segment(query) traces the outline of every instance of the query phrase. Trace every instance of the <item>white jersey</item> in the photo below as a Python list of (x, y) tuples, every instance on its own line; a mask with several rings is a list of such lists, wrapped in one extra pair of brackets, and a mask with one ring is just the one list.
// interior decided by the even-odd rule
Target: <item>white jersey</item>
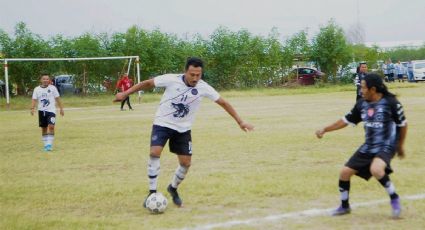
[(33, 99), (38, 101), (38, 110), (41, 111), (56, 113), (56, 102), (55, 98), (59, 97), (60, 96), (58, 92), (56, 87), (52, 85), (48, 85), (48, 86), (44, 88), (40, 86), (37, 86), (34, 90), (32, 98)]
[(156, 87), (165, 87), (165, 91), (163, 95), (155, 116), (154, 125), (157, 125), (173, 129), (181, 133), (190, 130), (195, 117), (195, 113), (199, 108), (202, 97), (206, 97), (213, 101), (217, 101), (220, 97), (219, 93), (205, 81), (200, 80), (195, 87), (187, 86), (183, 79), (184, 74), (166, 74), (154, 78), (154, 83)]

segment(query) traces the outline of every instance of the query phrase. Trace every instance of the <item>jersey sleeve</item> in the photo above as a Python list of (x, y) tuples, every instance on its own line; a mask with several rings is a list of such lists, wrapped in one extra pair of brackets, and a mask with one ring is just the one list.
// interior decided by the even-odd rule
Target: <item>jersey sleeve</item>
[(361, 104), (363, 101), (364, 100), (359, 100), (352, 109), (349, 113), (348, 113), (342, 118), (345, 123), (347, 124), (356, 125), (360, 122), (362, 121), (361, 116)]
[(206, 97), (213, 101), (217, 101), (220, 97), (220, 95), (213, 87), (206, 83), (206, 91), (204, 95)]
[(391, 100), (390, 105), (391, 105), (391, 109), (392, 117), (397, 126), (400, 127), (406, 126), (407, 122), (404, 112), (403, 106), (401, 104), (397, 99), (393, 99), (395, 100)]
[(60, 97), (60, 95), (56, 87), (54, 85), (52, 88), (52, 92), (55, 99), (56, 98)]
[(32, 99), (37, 100), (37, 94), (38, 88), (36, 87), (33, 92), (32, 97)]
[(161, 75), (154, 78), (154, 81), (155, 87), (166, 87), (170, 85), (176, 77), (175, 75), (167, 74), (163, 75)]

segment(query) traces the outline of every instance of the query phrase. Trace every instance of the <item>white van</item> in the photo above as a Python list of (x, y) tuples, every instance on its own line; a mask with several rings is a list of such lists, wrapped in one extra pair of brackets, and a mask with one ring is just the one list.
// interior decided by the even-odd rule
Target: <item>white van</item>
[(413, 68), (413, 80), (416, 81), (425, 81), (425, 60), (414, 60), (413, 62), (412, 60)]

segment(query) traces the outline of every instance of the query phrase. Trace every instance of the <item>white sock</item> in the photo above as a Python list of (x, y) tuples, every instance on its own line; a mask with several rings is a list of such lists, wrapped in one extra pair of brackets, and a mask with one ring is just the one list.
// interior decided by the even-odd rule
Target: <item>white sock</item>
[(395, 193), (395, 187), (393, 183), (391, 182), (393, 181), (388, 181), (385, 186), (385, 188), (388, 194), (391, 195)]
[(175, 173), (172, 179), (171, 185), (173, 188), (177, 188), (179, 184), (183, 181), (188, 171), (188, 168), (183, 166), (179, 165), (175, 172)]
[(160, 158), (158, 157), (153, 157), (151, 155), (148, 161), (148, 168), (149, 186), (149, 190), (157, 190), (157, 184), (158, 178), (157, 178), (160, 172)]
[(48, 145), (53, 145), (54, 138), (54, 134), (47, 134), (46, 143)]
[(42, 140), (45, 147), (47, 144), (47, 135), (43, 134), (42, 136)]

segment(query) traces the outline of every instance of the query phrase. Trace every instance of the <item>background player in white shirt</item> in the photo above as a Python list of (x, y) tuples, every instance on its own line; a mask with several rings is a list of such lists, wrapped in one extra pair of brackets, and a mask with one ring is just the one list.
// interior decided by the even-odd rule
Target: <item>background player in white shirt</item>
[(35, 107), (38, 103), (39, 128), (41, 126), (42, 134), (42, 140), (44, 144), (44, 151), (51, 151), (53, 143), (54, 137), (54, 132), (56, 113), (56, 102), (60, 109), (60, 114), (64, 117), (64, 112), (62, 103), (60, 99), (60, 96), (56, 87), (50, 84), (51, 82), (49, 74), (42, 74), (40, 78), (41, 85), (35, 88), (32, 96), (31, 115), (34, 115)]
[(177, 187), (184, 179), (187, 173), (191, 163), (192, 148), (191, 137), (191, 128), (194, 118), (195, 113), (199, 107), (202, 98), (206, 97), (215, 102), (219, 105), (233, 117), (243, 131), (250, 131), (254, 129), (252, 125), (244, 122), (239, 116), (233, 107), (227, 101), (222, 98), (216, 90), (207, 83), (201, 79), (203, 71), (203, 61), (198, 58), (189, 58), (185, 64), (185, 74), (169, 74), (158, 76), (152, 79), (146, 80), (132, 87), (127, 91), (117, 94), (115, 101), (123, 101), (128, 95), (141, 90), (147, 90), (156, 87), (165, 87), (165, 91), (163, 95), (153, 123), (150, 148), (150, 157), (148, 161), (149, 191), (149, 195), (157, 191), (157, 177), (159, 173), (160, 165), (160, 155), (168, 139), (170, 151), (177, 154), (179, 165), (167, 190), (172, 197), (175, 204), (180, 207), (183, 204), (177, 192)]

